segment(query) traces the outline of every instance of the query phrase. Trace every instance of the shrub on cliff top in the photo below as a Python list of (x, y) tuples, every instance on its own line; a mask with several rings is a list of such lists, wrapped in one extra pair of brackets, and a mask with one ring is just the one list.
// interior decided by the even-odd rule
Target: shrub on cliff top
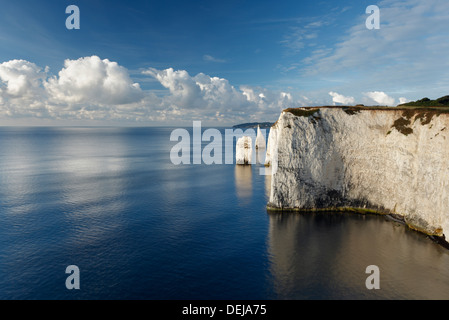
[(289, 109), (285, 109), (284, 112), (289, 112), (296, 116), (301, 117), (308, 117), (312, 115), (318, 111), (318, 109), (316, 108), (287, 108)]
[(413, 102), (409, 102), (402, 104), (398, 105), (399, 107), (403, 106), (424, 107), (440, 107), (449, 106), (449, 95), (447, 95), (434, 100), (432, 100), (426, 97), (422, 99)]

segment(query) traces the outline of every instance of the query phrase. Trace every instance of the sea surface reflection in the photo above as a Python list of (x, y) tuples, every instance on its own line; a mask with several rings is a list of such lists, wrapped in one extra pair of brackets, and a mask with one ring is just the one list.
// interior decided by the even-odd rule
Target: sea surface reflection
[[(170, 160), (170, 149), (177, 143), (170, 141), (171, 128), (0, 128), (0, 299), (247, 299), (449, 299), (449, 251), (420, 234), (380, 216), (368, 216), (340, 213), (300, 214), (296, 213), (272, 214), (265, 211), (271, 188), (271, 176), (259, 174), (264, 162), (250, 166), (222, 165), (174, 165)], [(65, 288), (65, 268), (70, 265), (78, 265), (81, 273), (81, 290), (71, 291)], [(368, 290), (365, 286), (367, 265), (377, 265), (380, 269), (380, 290)]]
[[(411, 230), (403, 225), (382, 216), (347, 213), (290, 213), (288, 214), (270, 214), (268, 239), (271, 264), (270, 271), (273, 277), (273, 286), (275, 294), (279, 299), (449, 299), (449, 254), (448, 250), (433, 242), (426, 236)], [(365, 283), (368, 276), (365, 269), (370, 265), (377, 265), (380, 271), (380, 290), (367, 290)]]

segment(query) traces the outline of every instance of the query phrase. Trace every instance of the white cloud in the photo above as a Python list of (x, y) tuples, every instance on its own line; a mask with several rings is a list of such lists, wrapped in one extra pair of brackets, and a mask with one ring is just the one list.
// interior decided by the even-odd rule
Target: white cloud
[[(314, 42), (310, 40), (315, 40), (318, 36), (320, 28), (321, 28), (330, 24), (332, 19), (328, 16), (320, 17), (319, 20), (314, 21), (307, 23), (302, 22), (300, 27), (295, 26), (290, 28), (289, 31), (280, 42), (283, 46), (287, 48), (287, 54), (292, 55), (297, 54), (307, 47), (314, 46)], [(316, 17), (311, 19), (317, 19)]]
[[(188, 116), (193, 117), (215, 117), (216, 113), (237, 114), (248, 111), (254, 111), (255, 104), (251, 103), (244, 94), (233, 86), (225, 79), (217, 77), (212, 77), (202, 73), (192, 76), (186, 70), (178, 70), (176, 71), (172, 68), (161, 70), (150, 68), (142, 73), (152, 76), (164, 86), (170, 93), (161, 97), (161, 109), (170, 110), (176, 115), (181, 110), (189, 110)], [(186, 113), (182, 112), (185, 119)]]
[(211, 77), (202, 73), (201, 73), (192, 78), (200, 89), (201, 93), (200, 99), (204, 101), (204, 106), (206, 109), (210, 109), (222, 111), (227, 110), (233, 110), (240, 111), (250, 107), (240, 91), (230, 84), (227, 79), (216, 77)]
[(58, 77), (52, 77), (44, 84), (50, 95), (51, 100), (58, 104), (60, 103), (75, 104), (83, 104), (87, 103), (101, 105), (116, 105), (127, 104), (139, 101), (143, 98), (143, 94), (138, 83), (133, 83), (129, 76), (127, 69), (118, 65), (116, 62), (112, 62), (107, 59), (102, 60), (96, 56), (79, 58), (78, 60), (66, 60), (64, 64), (64, 68), (59, 72)]
[[(170, 93), (161, 97), (161, 108), (170, 112), (172, 116), (183, 115), (184, 119), (190, 118), (215, 119), (233, 121), (267, 120), (267, 121), (276, 119), (282, 109), (304, 105), (304, 98), (294, 98), (292, 94), (287, 92), (279, 92), (263, 88), (244, 85), (237, 88), (231, 85), (227, 79), (207, 75), (202, 73), (192, 76), (185, 70), (175, 70), (171, 68), (163, 70), (151, 68), (142, 72), (158, 80)], [(188, 110), (188, 114), (181, 112), (181, 110)]]
[(347, 80), (348, 85), (341, 90), (355, 90), (359, 92), (363, 92), (375, 87), (381, 90), (398, 91), (409, 90), (419, 98), (423, 96), (438, 96), (446, 94), (449, 77), (448, 73), (449, 63), (447, 56), (449, 49), (449, 34), (446, 27), (449, 20), (449, 1), (437, 0), (384, 0), (377, 4), (380, 9), (380, 30), (368, 30), (365, 25), (365, 21), (368, 16), (362, 9), (360, 15), (354, 18), (353, 26), (333, 44), (323, 47), (301, 60), (306, 66), (298, 71), (308, 79), (315, 76), (320, 77), (324, 74), (329, 77), (333, 75), (343, 77)]
[(73, 60), (66, 60), (62, 69), (56, 75), (50, 75), (48, 67), (42, 69), (33, 63), (23, 60), (13, 60), (0, 64), (0, 117), (33, 117), (68, 120), (73, 119), (149, 121), (163, 121), (170, 120), (174, 123), (182, 121), (186, 123), (196, 119), (211, 123), (225, 121), (229, 123), (236, 123), (242, 121), (271, 121), (277, 118), (281, 110), (286, 108), (304, 106), (307, 99), (303, 96), (288, 92), (244, 85), (237, 88), (230, 84), (227, 79), (207, 75), (203, 73), (192, 76), (185, 70), (175, 70), (171, 68), (161, 70), (150, 68), (141, 73), (152, 77), (167, 90), (142, 90), (139, 85), (132, 80), (127, 69), (107, 59), (102, 60), (97, 55)]
[(287, 101), (292, 100), (292, 95), (290, 93), (282, 92), (280, 94), (282, 99), (286, 99)]
[(400, 97), (399, 100), (399, 104), (403, 104), (409, 102), (410, 100), (404, 97)]
[(172, 68), (161, 70), (151, 68), (143, 72), (143, 74), (151, 75), (170, 91), (171, 95), (165, 100), (170, 100), (170, 104), (184, 108), (194, 108), (201, 104), (201, 101), (197, 99), (201, 93), (201, 89), (185, 70), (176, 71)]
[(332, 96), (332, 100), (334, 104), (336, 104), (351, 105), (355, 103), (355, 99), (353, 97), (341, 95), (341, 94), (334, 92), (333, 93), (332, 91), (328, 94)]
[(127, 119), (131, 118), (138, 119), (149, 112), (144, 111), (144, 103), (150, 100), (154, 101), (158, 99), (151, 94), (145, 94), (140, 88), (138, 84), (131, 81), (127, 69), (106, 59), (102, 60), (96, 56), (71, 60), (66, 60), (64, 68), (59, 72), (58, 76), (49, 77), (49, 67), (43, 69), (31, 62), (23, 60), (12, 60), (0, 64), (0, 115), (14, 118), (21, 117), (31, 117), (55, 119)]
[(35, 95), (40, 89), (41, 80), (44, 78), (44, 74), (39, 67), (34, 64), (24, 60), (12, 60), (1, 64), (0, 65), (0, 78), (5, 86), (3, 90), (6, 95), (11, 98), (18, 97), (30, 97)]
[(210, 55), (207, 55), (207, 54), (203, 56), (203, 60), (209, 62), (223, 63), (228, 62), (224, 59), (222, 59), (214, 57)]
[(374, 101), (376, 103), (380, 105), (388, 106), (392, 106), (395, 105), (395, 99), (387, 95), (386, 93), (378, 91), (374, 91), (370, 92), (367, 92), (363, 94), (368, 97)]
[(36, 64), (23, 60), (12, 60), (0, 64), (0, 114), (5, 114), (9, 116), (36, 116), (40, 117), (46, 114), (45, 102), (46, 94), (41, 82), (45, 79), (45, 74)]

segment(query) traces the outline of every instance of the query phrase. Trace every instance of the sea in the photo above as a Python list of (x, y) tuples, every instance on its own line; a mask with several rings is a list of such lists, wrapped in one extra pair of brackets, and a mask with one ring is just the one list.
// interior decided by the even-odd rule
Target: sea
[(449, 299), (449, 250), (429, 238), (385, 216), (348, 213), (271, 213), (266, 211), (272, 176), (260, 174), (263, 164), (254, 165), (173, 163), (170, 153), (177, 142), (170, 139), (174, 127), (0, 127), (0, 300), (332, 300)]

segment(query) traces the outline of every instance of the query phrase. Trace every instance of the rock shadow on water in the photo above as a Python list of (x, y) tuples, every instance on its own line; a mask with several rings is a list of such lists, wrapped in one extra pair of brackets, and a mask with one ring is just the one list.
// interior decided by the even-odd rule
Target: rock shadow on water
[[(274, 213), (269, 212), (268, 252), (270, 259), (270, 273), (275, 299), (449, 299), (449, 252), (422, 234), (409, 229), (399, 222), (390, 220), (386, 216), (356, 214), (344, 212)], [(380, 290), (367, 290), (365, 283), (368, 276), (365, 271), (368, 265), (377, 265), (380, 270)]]
[(251, 198), (253, 193), (252, 180), (252, 167), (249, 165), (236, 165), (234, 170), (235, 180), (236, 192), (239, 199), (244, 202), (249, 202)]

